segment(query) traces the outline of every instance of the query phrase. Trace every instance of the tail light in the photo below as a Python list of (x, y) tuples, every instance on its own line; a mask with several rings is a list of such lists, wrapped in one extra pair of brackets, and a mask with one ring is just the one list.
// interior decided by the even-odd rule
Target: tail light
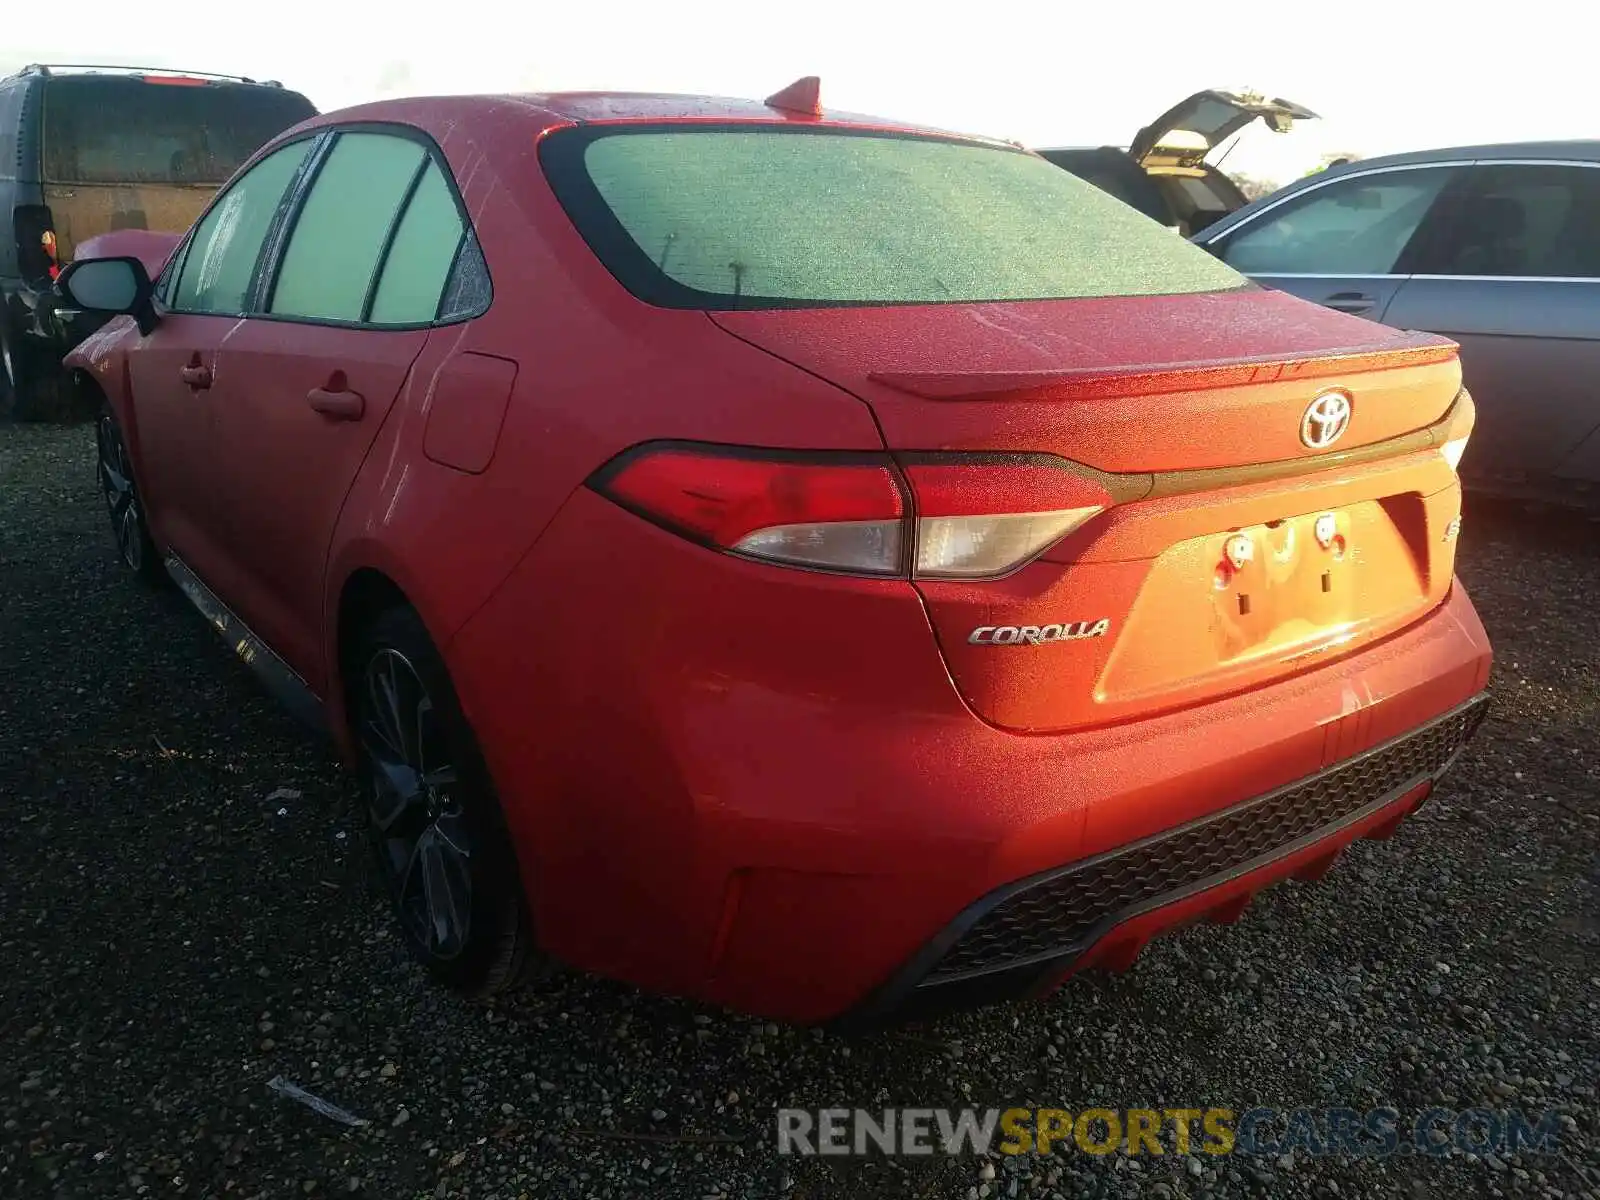
[(46, 259), (48, 276), (53, 280), (59, 277), (60, 267), (57, 250), (57, 241), (53, 229), (47, 229), (40, 234), (40, 245)]
[(1469, 394), (1463, 389), (1450, 415), (1444, 436), (1445, 440), (1439, 444), (1440, 453), (1453, 471), (1458, 471), (1475, 425), (1475, 406)]
[(627, 454), (593, 481), (604, 495), (663, 526), (716, 549), (776, 562), (877, 575), (898, 574), (901, 566), (904, 499), (887, 459), (863, 456), (798, 458), (660, 444)]
[(1009, 573), (1070, 533), (1108, 505), (1111, 499), (1105, 491), (1049, 456), (920, 456), (905, 465), (916, 514), (914, 571), (918, 577), (987, 578)]
[(23, 205), (16, 208), (14, 214), (14, 233), (18, 250), (19, 274), (25, 279), (57, 278), (60, 270), (57, 242), (51, 210), (44, 205)]
[(1051, 455), (917, 455), (902, 463), (878, 454), (797, 454), (654, 442), (620, 456), (589, 481), (598, 492), (669, 530), (718, 550), (762, 561), (863, 575), (984, 579), (1010, 574), (1110, 504), (1106, 492)]

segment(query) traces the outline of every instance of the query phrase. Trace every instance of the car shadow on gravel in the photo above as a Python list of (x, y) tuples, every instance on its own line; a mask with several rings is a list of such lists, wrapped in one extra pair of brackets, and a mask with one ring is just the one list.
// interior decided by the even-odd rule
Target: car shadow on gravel
[[(347, 778), (272, 702), (177, 595), (138, 588), (119, 573), (92, 483), (92, 434), (82, 429), (0, 428), (0, 1036), (0, 1196), (374, 1196), (903, 1196), (1340, 1195), (1581, 1194), (1600, 1183), (1593, 1136), (1597, 1079), (1596, 874), (1600, 707), (1600, 540), (1593, 525), (1473, 507), (1464, 534), (1461, 571), (1498, 645), (1495, 712), (1436, 799), (1389, 842), (1357, 845), (1322, 883), (1275, 888), (1231, 928), (1196, 927), (1156, 943), (1126, 975), (1084, 977), (1050, 998), (852, 1038), (733, 1015), (561, 970), (494, 1004), (470, 1004), (432, 987), (406, 957), (368, 872)], [(1559, 1157), (1359, 1160), (1189, 1156), (804, 1160), (775, 1154), (775, 1108), (935, 1106), (1371, 1107), (1383, 1103), (1416, 1113), (1432, 1105), (1562, 1108), (1578, 1131)], [(348, 1129), (267, 1089), (280, 1075), (370, 1122)]]

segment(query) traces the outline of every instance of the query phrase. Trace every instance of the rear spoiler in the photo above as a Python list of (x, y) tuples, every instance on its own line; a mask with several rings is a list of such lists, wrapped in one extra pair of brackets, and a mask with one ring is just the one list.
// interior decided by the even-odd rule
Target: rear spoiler
[(1476, 424), (1476, 406), (1466, 388), (1461, 388), (1443, 417), (1428, 426), (1375, 443), (1311, 456), (1226, 467), (1182, 469), (1162, 472), (1110, 473), (1085, 464), (1057, 458), (1053, 463), (1097, 485), (1119, 504), (1281, 481), (1442, 448), (1449, 442), (1468, 435)]
[(982, 401), (1079, 400), (1163, 394), (1207, 388), (1230, 387), (1426, 365), (1450, 361), (1460, 352), (1457, 343), (1432, 333), (1408, 332), (1381, 347), (1337, 348), (1298, 358), (1267, 356), (1195, 363), (1158, 364), (1111, 368), (1071, 368), (1013, 372), (873, 372), (867, 377), (877, 383), (924, 399), (951, 401)]

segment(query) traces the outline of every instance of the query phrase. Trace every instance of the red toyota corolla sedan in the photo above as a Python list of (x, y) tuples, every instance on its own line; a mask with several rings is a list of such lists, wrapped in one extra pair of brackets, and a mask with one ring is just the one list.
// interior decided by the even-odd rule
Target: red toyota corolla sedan
[(1047, 990), (1076, 969), (1127, 964), (1157, 930), (1193, 919), (1232, 919), (1267, 883), (1321, 873), (1355, 837), (1384, 835), (1424, 799), (1481, 719), (1491, 649), (1452, 567), (1460, 517), (1456, 466), (1474, 419), (1453, 343), (1357, 320), (1257, 286), (1101, 191), (1016, 146), (822, 111), (806, 81), (760, 103), (619, 93), (382, 102), (310, 120), (272, 142), (225, 187), (152, 282), (134, 257), (75, 263), (62, 285), (78, 306), (124, 314), (70, 357), (82, 385), (103, 393), (99, 471), (123, 561), (141, 576), (172, 576), (254, 667), (332, 735), (363, 776), (377, 852), (410, 947), (442, 981), (478, 993), (507, 985), (538, 953), (651, 987), (793, 1020), (874, 1019)]

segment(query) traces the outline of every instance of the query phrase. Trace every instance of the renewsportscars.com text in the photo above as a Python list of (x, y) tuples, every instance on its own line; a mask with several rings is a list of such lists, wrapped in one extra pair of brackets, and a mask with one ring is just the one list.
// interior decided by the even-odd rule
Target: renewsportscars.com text
[(1442, 1156), (1454, 1150), (1474, 1155), (1556, 1152), (1564, 1123), (1554, 1109), (1529, 1116), (1520, 1110), (1432, 1108), (1408, 1117), (1395, 1108), (1355, 1109), (1191, 1108), (1067, 1109), (1016, 1107), (1004, 1109), (891, 1108), (880, 1110), (834, 1108), (777, 1110), (779, 1154), (820, 1155), (1048, 1154), (1074, 1150), (1091, 1155), (1126, 1154), (1280, 1155), (1292, 1151), (1313, 1156), (1385, 1157), (1394, 1154)]

